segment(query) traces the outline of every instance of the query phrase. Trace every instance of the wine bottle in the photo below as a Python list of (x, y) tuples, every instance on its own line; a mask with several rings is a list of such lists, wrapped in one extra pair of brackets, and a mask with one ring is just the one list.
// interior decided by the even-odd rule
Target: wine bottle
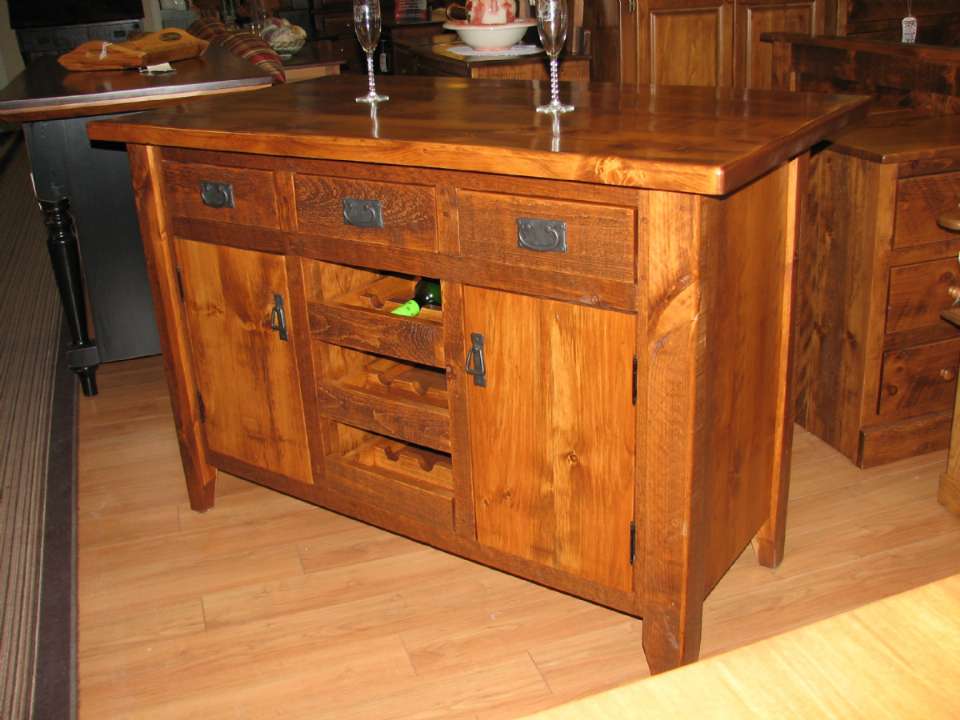
[(442, 304), (441, 291), (441, 286), (438, 280), (427, 278), (421, 278), (416, 284), (414, 290), (414, 299), (421, 308), (428, 307), (440, 308)]

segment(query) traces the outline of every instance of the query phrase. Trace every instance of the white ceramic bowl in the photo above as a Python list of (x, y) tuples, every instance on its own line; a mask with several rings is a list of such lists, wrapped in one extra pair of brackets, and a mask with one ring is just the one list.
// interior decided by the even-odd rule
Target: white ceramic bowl
[(523, 36), (528, 28), (536, 25), (536, 20), (518, 20), (512, 23), (483, 25), (484, 24), (469, 24), (464, 22), (454, 21), (446, 22), (443, 27), (457, 32), (464, 43), (477, 50), (497, 50), (509, 48), (516, 44)]

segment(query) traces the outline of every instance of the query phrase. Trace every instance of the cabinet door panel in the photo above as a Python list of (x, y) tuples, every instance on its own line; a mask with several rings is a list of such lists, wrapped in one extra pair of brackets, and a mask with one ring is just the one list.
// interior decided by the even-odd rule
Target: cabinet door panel
[(632, 403), (632, 362), (635, 345), (635, 321), (631, 315), (466, 286), (464, 290), (464, 332), (484, 334), (486, 387), (478, 387), (467, 377), (466, 390), (477, 529), (479, 543), (621, 590), (632, 589), (629, 532), (634, 503), (635, 407)]
[(194, 368), (205, 408), (204, 431), (208, 449), (298, 481), (312, 482), (297, 364), (292, 339), (291, 312), (285, 312), (289, 341), (283, 341), (270, 325), (275, 293), (288, 300), (285, 264), (282, 256), (179, 239), (177, 247)]
[(645, 21), (641, 30), (639, 79), (641, 83), (706, 86), (722, 86), (730, 84), (732, 75), (731, 6), (722, 0), (652, 0), (648, 5)]
[(772, 45), (761, 41), (761, 34), (769, 32), (784, 32), (811, 35), (822, 34), (824, 26), (822, 0), (738, 0), (735, 24), (736, 67), (735, 72), (735, 85), (755, 89), (770, 89), (772, 85)]

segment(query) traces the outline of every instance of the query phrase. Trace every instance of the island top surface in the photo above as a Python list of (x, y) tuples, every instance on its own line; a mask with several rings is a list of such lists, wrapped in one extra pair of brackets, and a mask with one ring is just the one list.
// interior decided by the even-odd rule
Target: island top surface
[(89, 115), (99, 115), (153, 107), (175, 100), (200, 95), (259, 88), (273, 84), (270, 75), (253, 64), (239, 58), (224, 48), (210, 47), (202, 56), (172, 63), (175, 72), (150, 75), (131, 70), (72, 72), (62, 67), (53, 56), (42, 57), (33, 62), (6, 87), (0, 90), (0, 120), (22, 122)]
[(900, 163), (941, 158), (960, 159), (960, 115), (929, 116), (907, 111), (873, 114), (862, 124), (830, 137), (833, 149), (838, 152), (885, 164)]
[(155, 112), (90, 124), (91, 139), (320, 159), (358, 161), (580, 181), (619, 186), (720, 195), (733, 191), (865, 115), (868, 97), (728, 89), (654, 86), (635, 89), (603, 84), (561, 84), (562, 99), (575, 105), (576, 111), (561, 118), (559, 138), (554, 138), (550, 116), (535, 113), (534, 107), (548, 100), (548, 84), (535, 82), (412, 77), (379, 77), (376, 88), (391, 97), (373, 117), (368, 106), (354, 102), (367, 88), (361, 76), (335, 76), (313, 82), (279, 86), (261, 92), (201, 100)]

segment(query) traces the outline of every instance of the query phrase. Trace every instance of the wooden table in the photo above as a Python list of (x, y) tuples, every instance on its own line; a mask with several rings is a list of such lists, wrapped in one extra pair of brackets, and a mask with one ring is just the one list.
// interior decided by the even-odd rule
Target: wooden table
[[(158, 353), (159, 346), (132, 194), (127, 154), (115, 146), (91, 145), (85, 134), (89, 118), (146, 109), (204, 96), (260, 89), (271, 84), (270, 76), (223, 49), (212, 47), (200, 58), (176, 63), (174, 74), (147, 76), (134, 71), (69, 73), (50, 56), (37, 59), (0, 92), (0, 121), (23, 122), (36, 192), (48, 226), (50, 255), (72, 340), (67, 362), (80, 379), (84, 394), (96, 393), (95, 371), (98, 363)], [(85, 300), (89, 300), (95, 335), (90, 337)]]
[(530, 716), (539, 720), (626, 720), (632, 718), (702, 719), (837, 718), (876, 720), (916, 717), (953, 720), (960, 705), (960, 576), (953, 576), (666, 674), (633, 683)]
[[(863, 112), (866, 98), (667, 87), (635, 89), (579, 84), (564, 89), (577, 108), (554, 135), (550, 119), (533, 111), (546, 85), (532, 82), (384, 77), (377, 84), (392, 99), (373, 116), (356, 103), (357, 77), (332, 78), (88, 126), (93, 139), (128, 142), (191, 506), (201, 511), (213, 506), (216, 473), (221, 469), (461, 555), (644, 618), (643, 647), (655, 673), (697, 658), (703, 599), (752, 539), (762, 565), (776, 566), (782, 558), (791, 438), (790, 337), (797, 211), (805, 186), (806, 149)], [(417, 276), (440, 278), (444, 305), (408, 319), (389, 311), (411, 296)]]
[[(465, 57), (450, 51), (450, 44), (434, 44), (428, 39), (425, 43), (421, 40), (408, 41), (395, 39), (393, 44), (394, 72), (401, 75), (454, 76), (474, 78), (548, 80), (549, 76), (547, 60), (545, 53), (515, 57), (492, 58), (488, 57)], [(560, 79), (564, 81), (588, 81), (590, 77), (590, 58), (586, 56), (571, 56), (565, 53), (560, 60)]]

